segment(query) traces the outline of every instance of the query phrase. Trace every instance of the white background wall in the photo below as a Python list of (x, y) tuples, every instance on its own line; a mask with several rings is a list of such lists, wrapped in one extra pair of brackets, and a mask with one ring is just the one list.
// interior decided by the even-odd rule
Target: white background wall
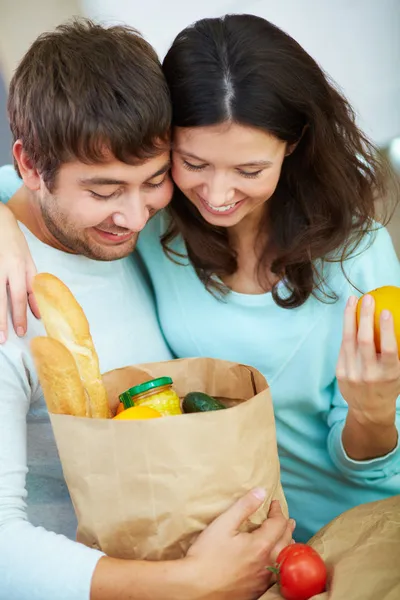
[(400, 134), (400, 0), (201, 0), (194, 2), (187, 0), (83, 0), (82, 5), (84, 12), (100, 20), (126, 22), (139, 29), (154, 46), (162, 58), (177, 33), (192, 21), (205, 17), (219, 16), (225, 13), (251, 13), (267, 18), (293, 36), (322, 66), (341, 87), (356, 109), (360, 124), (377, 143), (384, 145), (392, 138)]
[(31, 44), (39, 34), (46, 30), (51, 30), (60, 23), (81, 12), (80, 0), (0, 0), (0, 166), (11, 161), (11, 139), (6, 112), (6, 99), (9, 82), (18, 63)]
[[(31, 42), (39, 33), (80, 12), (107, 22), (127, 22), (141, 31), (163, 57), (175, 35), (188, 24), (201, 17), (218, 16), (228, 12), (251, 13), (266, 17), (296, 38), (337, 82), (352, 102), (359, 116), (359, 123), (378, 144), (385, 145), (393, 138), (400, 135), (400, 0), (107, 0), (0, 0), (0, 66), (7, 84), (17, 63)], [(6, 133), (5, 94), (0, 84), (0, 163), (9, 155), (9, 139)]]

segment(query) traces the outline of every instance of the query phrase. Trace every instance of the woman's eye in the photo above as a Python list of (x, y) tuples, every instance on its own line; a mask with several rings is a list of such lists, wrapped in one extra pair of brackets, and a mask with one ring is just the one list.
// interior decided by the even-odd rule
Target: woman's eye
[(251, 178), (255, 178), (259, 176), (262, 172), (262, 170), (261, 170), (254, 172), (247, 172), (239, 170), (238, 172), (244, 177)]
[(89, 191), (90, 195), (96, 199), (103, 200), (108, 200), (116, 196), (117, 192), (117, 191), (110, 193), (112, 194), (106, 195), (99, 194), (90, 189)]
[(203, 170), (206, 166), (207, 165), (194, 165), (185, 160), (183, 160), (183, 164), (186, 169), (192, 171), (199, 171)]

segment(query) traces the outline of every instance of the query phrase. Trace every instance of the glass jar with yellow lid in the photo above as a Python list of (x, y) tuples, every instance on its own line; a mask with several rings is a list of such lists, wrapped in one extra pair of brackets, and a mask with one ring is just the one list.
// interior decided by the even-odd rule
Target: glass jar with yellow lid
[(179, 397), (172, 386), (173, 382), (170, 377), (160, 377), (135, 386), (122, 393), (119, 398), (123, 404), (125, 409), (135, 406), (148, 406), (155, 409), (165, 416), (179, 415), (182, 414)]

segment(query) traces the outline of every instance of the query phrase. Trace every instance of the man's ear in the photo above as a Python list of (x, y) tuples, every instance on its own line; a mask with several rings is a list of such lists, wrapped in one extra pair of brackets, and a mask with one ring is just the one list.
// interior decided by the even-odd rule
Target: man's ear
[(32, 162), (28, 155), (25, 151), (22, 144), (22, 140), (18, 140), (14, 143), (13, 150), (13, 155), (18, 165), (19, 171), (25, 185), (32, 191), (36, 191), (40, 189), (41, 178), (36, 168), (34, 167)]

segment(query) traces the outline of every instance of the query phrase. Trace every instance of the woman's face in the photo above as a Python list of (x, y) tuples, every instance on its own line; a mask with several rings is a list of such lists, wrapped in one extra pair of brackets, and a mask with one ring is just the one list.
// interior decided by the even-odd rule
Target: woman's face
[(177, 185), (185, 195), (196, 207), (207, 222), (214, 225), (225, 227), (235, 226), (255, 211), (260, 212), (265, 202), (272, 196), (278, 183), (284, 158), (288, 150), (288, 145), (274, 136), (256, 128), (228, 123), (214, 126), (185, 128), (174, 128), (172, 175)]

